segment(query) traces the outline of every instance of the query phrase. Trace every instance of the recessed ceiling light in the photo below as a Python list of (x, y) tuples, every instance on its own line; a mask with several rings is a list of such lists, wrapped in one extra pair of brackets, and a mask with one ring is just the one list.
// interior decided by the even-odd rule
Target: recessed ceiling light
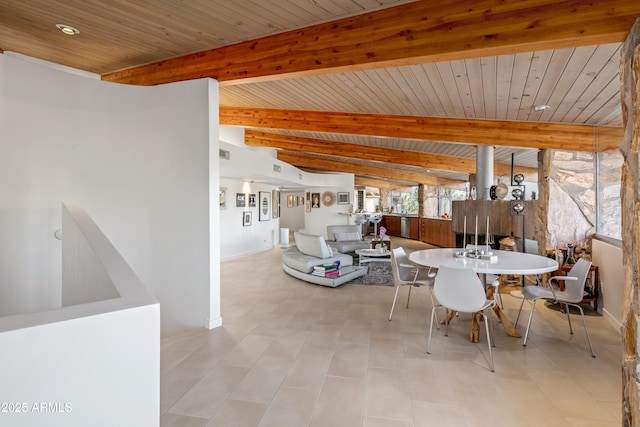
[(537, 111), (543, 111), (548, 109), (551, 108), (549, 105), (536, 105), (535, 107), (534, 105), (534, 110)]
[(77, 29), (71, 26), (64, 24), (56, 24), (56, 27), (61, 30), (64, 34), (71, 35), (75, 35), (80, 33), (81, 32)]

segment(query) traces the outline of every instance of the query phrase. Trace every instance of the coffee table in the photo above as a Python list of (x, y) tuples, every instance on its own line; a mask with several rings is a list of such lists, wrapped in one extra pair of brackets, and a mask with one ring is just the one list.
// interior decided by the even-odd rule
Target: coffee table
[(378, 249), (359, 249), (354, 252), (359, 255), (359, 265), (361, 265), (373, 261), (387, 262), (391, 262), (391, 251), (387, 250), (381, 251)]

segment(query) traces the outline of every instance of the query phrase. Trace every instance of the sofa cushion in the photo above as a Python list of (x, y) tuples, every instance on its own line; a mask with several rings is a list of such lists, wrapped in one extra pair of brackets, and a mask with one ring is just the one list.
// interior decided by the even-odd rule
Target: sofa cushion
[(334, 254), (337, 252), (346, 254), (354, 252), (359, 249), (367, 249), (371, 248), (371, 241), (353, 240), (351, 241), (333, 242), (329, 242), (329, 245), (333, 248)]
[(359, 232), (347, 232), (343, 233), (335, 233), (335, 240), (339, 242), (344, 241), (360, 241), (361, 237)]
[(282, 259), (283, 264), (295, 270), (305, 273), (311, 273), (314, 266), (324, 264), (330, 264), (340, 260), (340, 267), (353, 265), (353, 259), (351, 256), (338, 253), (331, 257), (327, 258), (317, 258), (317, 257), (301, 253), (295, 246), (283, 252)]
[(295, 231), (294, 236), (297, 248), (301, 253), (323, 259), (332, 257), (332, 252), (325, 241), (324, 237)]
[[(327, 239), (331, 241), (335, 241), (336, 239), (335, 233), (361, 233), (361, 227), (358, 225), (327, 225)], [(358, 240), (361, 238), (359, 236)]]

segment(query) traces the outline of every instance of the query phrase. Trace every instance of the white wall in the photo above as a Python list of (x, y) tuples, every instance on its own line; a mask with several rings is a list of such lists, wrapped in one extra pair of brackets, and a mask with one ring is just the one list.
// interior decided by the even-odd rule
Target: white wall
[[(345, 191), (350, 193), (350, 200), (353, 202), (354, 174), (332, 173), (310, 173), (299, 170), (293, 166), (278, 160), (274, 150), (244, 145), (244, 128), (220, 126), (220, 148), (229, 152), (230, 159), (220, 159), (220, 186), (226, 188), (226, 208), (220, 211), (221, 225), (220, 231), (222, 259), (227, 260), (252, 254), (271, 248), (273, 244), (279, 243), (279, 227), (290, 228), (291, 232), (303, 228), (312, 233), (326, 236), (326, 225), (346, 224), (349, 217), (338, 212), (348, 213), (351, 204), (343, 205), (323, 206), (306, 214), (303, 204), (289, 209), (286, 201), (287, 194), (306, 197), (306, 193), (330, 191), (334, 193)], [(286, 186), (281, 192), (280, 219), (258, 223), (258, 208), (244, 208), (236, 207), (236, 193), (252, 193), (258, 195), (260, 191), (270, 191)], [(252, 211), (252, 226), (242, 227), (242, 211)], [(274, 166), (279, 167), (279, 172), (274, 171)]]
[(101, 426), (159, 426), (160, 363), (159, 352), (160, 345), (158, 304), (155, 304), (32, 327), (0, 332), (0, 374), (3, 384), (0, 388), (0, 402), (26, 403), (26, 413), (0, 412), (0, 425), (16, 427), (27, 426), (70, 427)]
[(220, 323), (219, 303), (218, 233), (209, 233), (209, 221), (217, 218), (217, 195), (210, 206), (209, 187), (218, 188), (217, 170), (210, 175), (209, 160), (210, 147), (217, 160), (218, 138), (217, 109), (217, 83), (207, 79), (150, 87), (138, 87), (108, 83), (55, 70), (0, 54), (0, 125), (2, 136), (0, 147), (0, 179), (3, 184), (3, 196), (0, 201), (0, 234), (3, 238), (0, 248), (0, 314), (46, 310), (60, 306), (60, 241), (53, 239), (53, 232), (60, 227), (60, 201), (75, 201), (87, 211), (100, 226), (151, 293), (160, 301), (163, 324), (200, 326)]
[[(334, 204), (328, 207), (321, 203), (319, 208), (311, 208), (310, 212), (305, 212), (305, 230), (311, 234), (321, 235), (327, 238), (327, 225), (341, 225), (350, 223), (350, 216), (344, 214), (348, 214), (352, 204), (339, 205), (336, 200)], [(305, 190), (314, 193), (320, 193), (321, 196), (326, 191), (332, 192), (337, 198), (337, 192), (350, 192), (350, 200), (353, 204), (353, 180), (350, 185), (346, 185), (342, 187), (320, 187), (308, 188)]]
[(283, 191), (281, 194), (281, 227), (288, 228), (290, 233), (290, 238), (292, 238), (294, 232), (305, 228), (305, 205), (297, 205), (293, 204), (292, 207), (289, 207), (287, 201), (288, 196), (305, 198), (305, 192), (301, 190), (297, 191)]
[[(226, 188), (226, 207), (220, 210), (221, 261), (224, 261), (242, 257), (270, 249), (279, 242), (279, 218), (274, 219), (270, 211), (269, 220), (259, 221), (258, 198), (261, 191), (267, 192), (272, 196), (272, 191), (275, 187), (271, 185), (259, 183), (252, 183), (235, 179), (222, 178), (219, 185)], [(240, 207), (236, 206), (236, 193), (256, 195), (256, 207)], [(243, 226), (243, 212), (252, 212), (251, 226)]]
[(619, 331), (622, 325), (622, 311), (623, 256), (622, 249), (601, 240), (592, 239), (592, 259), (593, 265), (599, 266), (599, 275), (601, 287), (601, 292), (599, 302), (602, 306), (598, 308), (606, 319)]

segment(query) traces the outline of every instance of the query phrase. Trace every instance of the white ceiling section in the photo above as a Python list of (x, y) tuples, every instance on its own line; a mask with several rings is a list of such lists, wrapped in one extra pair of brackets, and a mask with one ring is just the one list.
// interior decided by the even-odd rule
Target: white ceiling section
[[(621, 127), (619, 59), (621, 42), (607, 42), (589, 45), (563, 40), (558, 49), (527, 51), (515, 48), (512, 53), (480, 57), (471, 53), (466, 58), (420, 63), (412, 65), (395, 64), (352, 68), (257, 82), (236, 81), (219, 86), (221, 106), (427, 117)], [(133, 0), (125, 2), (107, 2), (95, 0), (4, 0), (0, 4), (0, 49), (22, 54), (95, 73), (104, 74), (256, 39), (363, 14), (414, 3), (406, 0), (203, 0), (175, 1)], [(283, 130), (265, 127), (252, 130), (324, 141), (328, 144), (347, 143), (475, 159), (475, 145), (464, 142), (393, 138), (298, 129)], [(367, 165), (392, 169), (418, 171), (428, 176), (466, 181), (469, 173), (449, 171), (353, 158), (347, 155), (308, 155), (353, 163), (355, 170)], [(495, 162), (509, 164), (513, 154), (516, 165), (537, 168), (537, 151), (535, 147), (496, 146)], [(553, 2), (553, 6), (582, 12), (597, 3), (611, 4), (611, 13), (640, 14), (640, 5), (631, 0), (612, 0), (604, 3), (566, 0)], [(495, 9), (551, 7), (548, 0), (534, 2), (487, 0), (482, 2), (469, 2), (468, 8), (483, 7), (488, 16)], [(436, 11), (441, 3), (441, 15), (434, 18), (452, 26), (456, 16), (447, 16), (449, 0), (427, 1)], [(81, 30), (77, 36), (66, 36), (54, 27), (60, 22)], [(534, 19), (521, 12), (523, 27)], [(399, 29), (397, 37), (419, 37)], [(535, 105), (549, 105), (548, 109), (536, 112)], [(308, 46), (302, 45), (294, 48), (304, 50)]]

